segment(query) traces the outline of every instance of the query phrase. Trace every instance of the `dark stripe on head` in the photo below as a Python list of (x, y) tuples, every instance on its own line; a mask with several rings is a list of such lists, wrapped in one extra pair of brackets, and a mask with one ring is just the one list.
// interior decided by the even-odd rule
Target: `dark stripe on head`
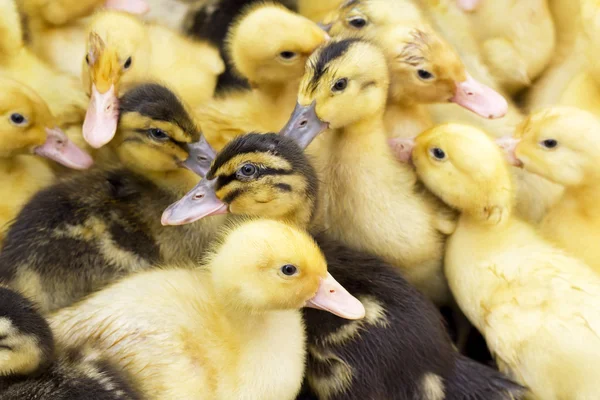
[(282, 191), (286, 192), (290, 192), (292, 191), (292, 187), (290, 185), (283, 183), (278, 183), (274, 185), (274, 186)]
[(200, 139), (200, 133), (195, 124), (187, 112), (184, 106), (177, 96), (169, 89), (161, 85), (153, 83), (146, 83), (135, 87), (124, 94), (119, 100), (120, 113), (135, 112), (155, 120), (164, 121), (177, 124), (184, 132), (191, 136), (194, 142)]
[(352, 44), (361, 40), (358, 38), (349, 38), (338, 41), (334, 41), (327, 45), (319, 54), (317, 61), (311, 64), (311, 68), (313, 74), (309, 83), (309, 87), (311, 91), (315, 91), (318, 86), (320, 80), (324, 74), (328, 71), (329, 65), (332, 61), (344, 55)]
[(244, 192), (244, 190), (237, 188), (239, 189), (235, 189), (229, 193), (224, 197), (222, 201), (227, 204), (230, 204), (238, 197)]

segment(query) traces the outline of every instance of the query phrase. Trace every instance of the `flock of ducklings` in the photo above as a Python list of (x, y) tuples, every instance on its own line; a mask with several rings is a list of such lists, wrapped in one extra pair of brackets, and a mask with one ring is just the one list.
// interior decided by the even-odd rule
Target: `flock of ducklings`
[(592, 400), (600, 398), (600, 211), (600, 89), (600, 1), (591, 0), (0, 0), (0, 399), (368, 400)]

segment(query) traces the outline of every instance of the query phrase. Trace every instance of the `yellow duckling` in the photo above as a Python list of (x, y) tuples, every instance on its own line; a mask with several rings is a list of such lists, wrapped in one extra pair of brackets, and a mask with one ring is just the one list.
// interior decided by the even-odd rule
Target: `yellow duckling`
[(319, 132), (331, 128), (319, 141), (317, 170), (321, 170), (324, 183), (320, 201), (324, 227), (333, 238), (352, 248), (377, 255), (392, 265), (401, 269), (408, 281), (438, 303), (446, 302), (449, 295), (442, 269), (444, 234), (452, 231), (452, 218), (445, 216), (445, 209), (431, 196), (418, 189), (415, 173), (411, 168), (396, 161), (387, 143), (388, 134), (385, 129), (383, 119), (388, 93), (388, 73), (384, 56), (376, 46), (360, 39), (352, 38), (334, 40), (314, 53), (307, 64), (307, 71), (300, 86), (298, 105), (283, 132), (293, 138), (308, 137), (307, 132)]
[(145, 24), (135, 16), (117, 11), (104, 11), (96, 14), (88, 27), (89, 35), (86, 54), (83, 61), (83, 82), (91, 97), (83, 128), (84, 139), (92, 146), (98, 148), (109, 142), (115, 134), (118, 120), (118, 96), (122, 93), (121, 88), (136, 82), (154, 80), (161, 82), (172, 90), (188, 104), (195, 106), (212, 98), (216, 84), (218, 75), (224, 71), (224, 64), (216, 48), (209, 44), (188, 39), (165, 27), (155, 24)]
[(567, 256), (540, 237), (531, 226), (512, 215), (514, 192), (510, 174), (499, 149), (485, 133), (472, 127), (450, 124), (436, 127), (417, 137), (411, 157), (419, 177), (432, 192), (462, 213), (456, 230), (448, 241), (445, 259), (445, 273), (456, 300), (469, 319), (483, 334), (501, 370), (529, 388), (534, 398), (547, 400), (570, 399), (594, 399), (600, 391), (600, 372), (595, 364), (600, 357), (600, 278), (583, 262)]
[(51, 112), (57, 119), (57, 124), (62, 127), (69, 124), (80, 124), (83, 119), (88, 100), (80, 84), (76, 79), (59, 73), (53, 70), (25, 46), (22, 39), (23, 35), (19, 14), (14, 0), (0, 0), (0, 73), (26, 84), (38, 93), (47, 104)]
[(14, 219), (21, 209), (35, 193), (54, 182), (55, 175), (47, 163), (36, 157), (30, 157), (31, 153), (54, 160), (70, 168), (85, 169), (92, 165), (91, 157), (67, 139), (66, 135), (56, 126), (56, 121), (45, 102), (30, 88), (11, 79), (0, 77), (0, 244), (3, 242), (8, 223)]
[(260, 2), (255, 6), (249, 7), (233, 24), (229, 31), (227, 39), (227, 51), (238, 75), (245, 78), (250, 82), (251, 88), (230, 91), (197, 110), (197, 115), (202, 127), (203, 133), (214, 148), (219, 150), (234, 137), (252, 131), (279, 131), (285, 124), (295, 105), (299, 83), (302, 77), (307, 59), (314, 50), (328, 39), (328, 35), (318, 25), (278, 4)]
[(308, 234), (281, 222), (261, 220), (240, 225), (227, 234), (222, 244), (207, 260), (205, 268), (161, 269), (132, 276), (93, 295), (79, 304), (60, 311), (51, 318), (51, 326), (59, 343), (88, 346), (101, 350), (106, 358), (129, 374), (135, 388), (147, 399), (203, 399), (210, 400), (249, 399), (279, 400), (295, 398), (300, 389), (304, 373), (305, 351), (305, 334), (300, 309), (307, 306), (325, 310), (347, 319), (361, 319), (366, 311), (361, 303), (344, 289), (328, 272), (323, 254)]
[(547, 213), (540, 225), (541, 232), (554, 243), (567, 250), (573, 255), (580, 258), (600, 273), (600, 251), (596, 245), (600, 239), (600, 209), (597, 205), (598, 194), (600, 194), (600, 186), (597, 182), (600, 174), (600, 167), (597, 160), (597, 154), (600, 149), (600, 123), (595, 115), (575, 108), (563, 107), (554, 107), (532, 114), (523, 124), (515, 134), (515, 138), (504, 143), (512, 162), (523, 167), (528, 171), (542, 176), (564, 187), (564, 193)]
[(507, 113), (507, 101), (498, 93), (474, 79), (467, 71), (464, 64), (454, 49), (427, 24), (421, 12), (415, 5), (405, 1), (392, 2), (385, 0), (370, 0), (359, 2), (350, 2), (341, 7), (337, 13), (331, 16), (331, 35), (356, 33), (376, 43), (383, 49), (387, 59), (391, 77), (388, 105), (385, 118), (387, 132), (393, 137), (413, 137), (433, 125), (427, 108), (427, 104), (453, 102), (485, 118), (499, 118)]

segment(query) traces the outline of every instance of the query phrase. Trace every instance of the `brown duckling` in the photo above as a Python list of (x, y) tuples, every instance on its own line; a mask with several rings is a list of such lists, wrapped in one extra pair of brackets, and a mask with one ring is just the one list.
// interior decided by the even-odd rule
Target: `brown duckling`
[(36, 194), (23, 209), (9, 229), (0, 257), (0, 276), (4, 282), (28, 296), (45, 312), (68, 305), (87, 294), (128, 273), (148, 268), (159, 262), (200, 257), (204, 244), (212, 238), (211, 223), (179, 228), (165, 228), (160, 225), (160, 217), (165, 208), (194, 186), (199, 180), (194, 173), (182, 167), (189, 157), (197, 164), (198, 149), (207, 146), (183, 105), (174, 94), (164, 87), (154, 84), (145, 84), (128, 91), (121, 99), (121, 115), (117, 134), (110, 145), (121, 163), (112, 167), (94, 169), (62, 181)]

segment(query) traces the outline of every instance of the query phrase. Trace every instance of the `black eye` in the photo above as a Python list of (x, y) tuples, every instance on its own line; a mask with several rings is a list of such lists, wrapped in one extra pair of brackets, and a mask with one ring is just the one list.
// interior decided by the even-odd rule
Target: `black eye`
[(285, 60), (289, 60), (293, 59), (296, 55), (296, 53), (291, 51), (284, 51), (280, 53), (280, 57)]
[(436, 147), (431, 149), (430, 152), (435, 159), (441, 160), (445, 159), (446, 155), (446, 153), (441, 149)]
[(552, 139), (546, 139), (548, 140), (544, 140), (542, 143), (543, 146), (549, 149), (551, 149), (555, 148), (558, 144), (558, 143), (556, 140)]
[(160, 141), (164, 141), (169, 140), (169, 138), (168, 134), (164, 131), (160, 129), (156, 128), (152, 128), (147, 130), (147, 132), (150, 137), (155, 140)]
[(347, 85), (348, 82), (346, 78), (342, 78), (338, 80), (337, 80), (333, 86), (332, 90), (338, 92), (340, 92), (346, 89)]
[(130, 68), (132, 63), (132, 58), (130, 57), (128, 57), (123, 66), (124, 69), (126, 70)]
[(351, 26), (355, 28), (360, 29), (366, 26), (367, 22), (363, 17), (353, 17), (348, 20), (348, 22)]
[(27, 124), (27, 120), (22, 114), (16, 113), (14, 113), (10, 115), (10, 121), (15, 125), (20, 126), (25, 124), (26, 122)]
[(90, 65), (90, 62), (89, 55), (86, 55), (85, 60), (88, 66)]
[(426, 70), (420, 69), (417, 71), (419, 78), (426, 80), (428, 80), (433, 78), (433, 74)]
[(257, 171), (257, 169), (255, 165), (249, 163), (244, 165), (238, 171), (241, 176), (246, 177), (251, 177), (255, 175)]
[(292, 276), (296, 274), (297, 272), (298, 271), (296, 266), (289, 264), (288, 264), (281, 267), (281, 271), (284, 275), (288, 276)]

